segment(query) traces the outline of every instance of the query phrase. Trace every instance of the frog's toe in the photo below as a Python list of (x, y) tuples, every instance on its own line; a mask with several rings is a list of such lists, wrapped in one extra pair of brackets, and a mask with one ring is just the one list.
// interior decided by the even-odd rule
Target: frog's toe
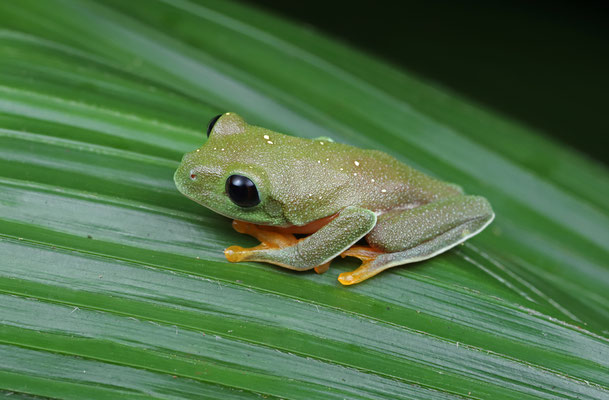
[(343, 285), (352, 285), (363, 282), (365, 280), (375, 275), (381, 271), (375, 271), (372, 267), (373, 262), (364, 262), (360, 267), (353, 271), (341, 273), (338, 278), (338, 281)]
[(339, 282), (344, 285), (351, 285), (359, 283), (377, 274), (387, 268), (389, 267), (378, 262), (378, 259), (372, 259), (374, 260), (363, 262), (358, 268), (354, 270), (349, 272), (341, 273), (338, 278)]
[(339, 275), (338, 280), (342, 285), (351, 285), (359, 282), (353, 275), (351, 272), (344, 272)]
[(341, 257), (355, 257), (361, 260), (362, 264), (356, 270), (349, 272), (341, 273), (338, 278), (339, 282), (344, 285), (352, 285), (361, 282), (378, 273), (377, 266), (377, 259), (385, 253), (382, 251), (369, 246), (352, 246), (352, 247), (342, 253), (341, 252)]
[(322, 274), (328, 271), (329, 270), (330, 262), (327, 262), (327, 263), (320, 265), (314, 268), (314, 271), (318, 274)]
[(240, 246), (230, 246), (224, 250), (224, 254), (226, 258), (229, 262), (234, 262), (232, 263), (243, 261), (250, 253), (251, 255), (251, 250), (246, 249)]

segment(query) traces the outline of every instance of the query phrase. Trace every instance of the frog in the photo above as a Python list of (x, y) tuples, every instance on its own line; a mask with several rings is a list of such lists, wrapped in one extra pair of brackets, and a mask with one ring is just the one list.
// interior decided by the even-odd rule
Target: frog
[(283, 134), (258, 126), (248, 124), (241, 116), (232, 111), (211, 118), (207, 128), (207, 139), (201, 147), (184, 155), (174, 175), (175, 185), (180, 193), (213, 211), (233, 220), (232, 225), (237, 232), (255, 237), (261, 244), (249, 248), (233, 245), (223, 251), (228, 262), (265, 262), (296, 271), (327, 272), (332, 261), (339, 256), (358, 258), (362, 262), (355, 270), (339, 274), (338, 281), (344, 286), (362, 282), (390, 268), (429, 259), (447, 251), (479, 233), (493, 221), (495, 215), (489, 201), (482, 196), (466, 195), (460, 186), (442, 181), (409, 166), (380, 150), (359, 148), (324, 137), (313, 139)]

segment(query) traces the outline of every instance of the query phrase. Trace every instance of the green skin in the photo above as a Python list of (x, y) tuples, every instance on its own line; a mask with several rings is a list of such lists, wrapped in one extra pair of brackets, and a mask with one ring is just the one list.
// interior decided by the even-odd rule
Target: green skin
[[(325, 217), (337, 214), (328, 224), (295, 245), (276, 249), (260, 249), (247, 256), (246, 261), (264, 261), (296, 270), (307, 270), (327, 263), (363, 238), (382, 254), (362, 268), (344, 276), (342, 283), (349, 284), (350, 279), (360, 281), (390, 267), (426, 259), (446, 251), (483, 230), (495, 218), (489, 202), (482, 197), (465, 195), (458, 186), (436, 180), (401, 163), (387, 154), (374, 150), (365, 150), (321, 138), (312, 140), (289, 136), (247, 124), (238, 114), (226, 113), (217, 120), (206, 143), (199, 149), (185, 155), (174, 177), (178, 190), (191, 199), (224, 216), (254, 224), (281, 227), (302, 226)], [(225, 190), (226, 179), (232, 175), (246, 175), (256, 186), (261, 203), (252, 207), (240, 207), (230, 199)]]

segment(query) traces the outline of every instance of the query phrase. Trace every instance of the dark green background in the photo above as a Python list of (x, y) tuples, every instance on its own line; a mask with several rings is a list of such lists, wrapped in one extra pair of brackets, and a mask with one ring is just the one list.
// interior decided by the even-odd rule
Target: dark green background
[(272, 0), (241, 0), (291, 18), (381, 57), (434, 83), (447, 88), (497, 112), (517, 120), (584, 152), (605, 163), (609, 163), (607, 152), (609, 129), (608, 105), (609, 79), (609, 7), (591, 2), (562, 2), (482, 1), (454, 2), (433, 0), (427, 1), (385, 1), (337, 2), (314, 0), (302, 2), (291, 2)]

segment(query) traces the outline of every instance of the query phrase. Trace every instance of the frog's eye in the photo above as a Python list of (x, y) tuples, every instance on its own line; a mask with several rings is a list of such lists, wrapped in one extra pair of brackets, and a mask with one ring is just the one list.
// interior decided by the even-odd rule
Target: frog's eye
[(207, 131), (207, 137), (209, 138), (211, 132), (214, 126), (218, 120), (223, 114), (219, 114), (211, 119), (208, 124)]
[(232, 175), (226, 180), (225, 190), (232, 202), (241, 207), (253, 207), (260, 203), (258, 191), (254, 183), (247, 177), (239, 175)]

